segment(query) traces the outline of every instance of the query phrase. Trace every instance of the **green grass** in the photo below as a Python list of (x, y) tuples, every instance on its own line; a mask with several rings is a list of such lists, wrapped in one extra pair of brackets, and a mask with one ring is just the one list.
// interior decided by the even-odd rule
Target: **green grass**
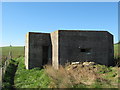
[[(120, 49), (118, 49), (118, 45), (120, 48), (120, 44), (114, 44), (114, 57), (117, 57), (115, 58), (120, 57)], [(119, 53), (118, 54), (118, 52), (119, 52)]]
[[(16, 60), (20, 62), (19, 63), (15, 78), (15, 87), (18, 88), (48, 88), (50, 84), (50, 82), (52, 82), (55, 80), (51, 80), (51, 78), (45, 73), (45, 69), (41, 69), (41, 71), (39, 68), (35, 68), (30, 70), (26, 70), (24, 64), (24, 58), (20, 58)], [(100, 64), (93, 66), (97, 68), (97, 72), (95, 73), (99, 74), (99, 76), (103, 79), (96, 79), (95, 83), (93, 83), (93, 84), (89, 86), (90, 85), (80, 84), (74, 84), (72, 88), (116, 88), (118, 83), (118, 78), (116, 76), (118, 75), (117, 71), (117, 67), (108, 67), (104, 65), (99, 65)], [(59, 83), (63, 83), (60, 81), (62, 80), (58, 81)], [(71, 86), (68, 86), (68, 88), (71, 88)], [(66, 76), (62, 76), (60, 77), (64, 77)], [(56, 85), (58, 84), (53, 84)], [(58, 88), (60, 88), (59, 86)]]
[(97, 72), (101, 77), (102, 79), (103, 77), (103, 80), (99, 82), (98, 80), (97, 83), (100, 87), (102, 87), (114, 88), (118, 87), (118, 67), (114, 66), (113, 68), (112, 66), (108, 67), (104, 65), (97, 65), (97, 69), (98, 67)]
[(13, 52), (12, 53), (12, 56), (15, 57), (24, 56), (24, 47), (22, 46), (16, 47), (18, 46), (15, 47), (14, 45), (12, 48), (8, 47), (0, 47), (1, 50), (2, 48), (2, 56), (5, 57), (3, 56), (8, 56), (9, 55), (9, 51)]
[[(31, 69), (29, 70), (25, 69), (24, 61), (24, 57), (19, 57), (14, 60), (10, 60), (10, 64), (7, 69), (3, 84), (4, 90), (6, 90), (8, 88), (14, 88), (12, 87), (17, 88), (48, 88), (52, 85), (50, 84), (53, 82), (54, 84), (51, 84), (53, 85), (55, 85), (52, 87), (57, 87), (57, 83), (56, 85), (54, 82), (55, 81), (57, 80), (54, 80), (54, 76), (52, 79), (45, 71), (47, 69), (43, 69), (37, 68)], [(67, 88), (116, 88), (118, 83), (118, 77), (117, 79), (118, 71), (117, 72), (118, 68), (119, 67), (108, 67), (104, 65), (99, 65), (99, 64), (97, 65), (92, 66), (95, 67), (97, 70), (97, 72), (96, 72), (100, 78), (101, 79), (97, 78), (96, 77), (96, 81), (91, 85), (79, 84), (78, 82), (77, 84), (73, 83), (72, 87), (68, 85)], [(64, 81), (65, 76), (63, 74), (60, 73), (59, 75), (63, 75), (64, 76), (60, 76), (60, 77), (64, 77), (63, 79)], [(56, 81), (58, 82), (62, 84), (61, 79), (60, 81)], [(17, 68), (16, 73), (15, 72), (15, 68)], [(18, 66), (18, 67), (15, 66), (19, 65)], [(15, 77), (14, 75), (15, 73)], [(59, 86), (58, 88), (60, 88)]]
[(15, 78), (14, 83), (15, 88), (48, 88), (48, 86), (50, 82), (50, 78), (44, 73), (44, 69), (39, 70), (41, 69), (37, 68), (35, 68), (30, 70), (26, 70), (25, 67), (24, 63), (24, 59), (22, 56), (20, 59), (19, 57), (16, 61), (20, 62), (19, 63), (17, 71), (15, 75), (15, 76), (14, 80)]
[[(24, 56), (24, 47), (23, 46), (19, 46), (18, 48), (18, 46), (14, 46), (10, 48), (9, 46), (7, 47), (0, 47), (0, 50), (2, 50), (2, 56), (0, 56), (0, 63), (1, 61), (0, 66), (4, 65), (6, 59), (11, 59), (10, 58), (9, 53), (11, 50), (12, 54), (12, 58), (16, 58), (22, 56)], [(6, 57), (7, 57), (8, 58), (6, 58)]]

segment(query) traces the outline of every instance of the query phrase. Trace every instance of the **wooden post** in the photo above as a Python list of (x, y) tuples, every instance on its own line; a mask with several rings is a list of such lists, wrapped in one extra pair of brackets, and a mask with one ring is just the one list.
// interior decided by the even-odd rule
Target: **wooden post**
[(11, 60), (12, 58), (12, 45), (10, 45), (9, 57)]

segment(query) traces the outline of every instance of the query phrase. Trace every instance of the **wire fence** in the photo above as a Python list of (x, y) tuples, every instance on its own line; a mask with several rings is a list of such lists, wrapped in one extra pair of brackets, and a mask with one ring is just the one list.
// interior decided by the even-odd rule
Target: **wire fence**
[[(7, 59), (7, 56), (4, 60), (4, 62), (2, 58), (0, 60), (1, 60), (0, 71), (0, 90), (1, 90), (2, 86), (2, 82), (7, 68), (8, 67), (10, 58), (8, 57)], [(2, 63), (3, 62), (5, 63)]]

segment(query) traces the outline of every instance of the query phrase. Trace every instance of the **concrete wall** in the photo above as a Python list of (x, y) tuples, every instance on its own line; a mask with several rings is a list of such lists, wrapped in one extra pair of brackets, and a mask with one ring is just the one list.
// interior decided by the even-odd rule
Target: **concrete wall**
[[(112, 43), (113, 43), (112, 39), (113, 39), (111, 35), (108, 34), (108, 32), (102, 31), (77, 31), (73, 30), (75, 31), (70, 30), (68, 31), (69, 30), (63, 31), (65, 30), (61, 30), (57, 31), (59, 32), (59, 57), (58, 55), (59, 64), (63, 65), (68, 62), (79, 61), (93, 61), (100, 64), (108, 65), (112, 63), (113, 53), (113, 47)], [(111, 55), (110, 53), (109, 49), (110, 51), (111, 49)], [(84, 53), (85, 48), (86, 50)]]
[(50, 62), (51, 58), (51, 50), (50, 52), (51, 48), (51, 44), (50, 35), (49, 33), (37, 33), (29, 32), (27, 36), (27, 41), (29, 40), (29, 43), (28, 41), (26, 47), (25, 51), (26, 49), (25, 53), (26, 51), (26, 56), (25, 61), (26, 65), (26, 69), (30, 69), (36, 67), (42, 67), (42, 64), (43, 66), (46, 62), (45, 62), (47, 58), (47, 62), (49, 59)]
[(100, 64), (108, 65), (112, 65), (113, 63), (114, 52), (113, 51), (113, 35), (106, 31), (89, 31), (71, 30), (59, 30), (48, 34), (50, 33), (37, 33), (29, 32), (26, 36), (25, 56), (25, 61), (26, 69), (30, 69), (36, 67), (41, 67), (46, 64), (49, 63), (51, 64), (52, 62), (52, 66), (56, 69), (60, 68), (59, 67), (59, 65), (65, 65), (65, 63), (70, 62), (76, 62), (93, 61)]
[(28, 65), (29, 57), (29, 33), (26, 34), (25, 47), (25, 63), (26, 69), (30, 68), (28, 67), (29, 63)]
[(109, 59), (108, 63), (109, 65), (113, 65), (114, 63), (114, 43), (113, 39), (114, 41), (113, 37), (114, 39), (113, 35), (108, 32), (108, 51), (109, 49), (108, 54), (108, 61)]
[(56, 32), (52, 32), (51, 34), (52, 48), (52, 66), (56, 69), (58, 69), (59, 65), (58, 66), (59, 62), (58, 60), (59, 56), (59, 50), (58, 52), (59, 47), (58, 42), (59, 44), (58, 39), (58, 31), (54, 31)]

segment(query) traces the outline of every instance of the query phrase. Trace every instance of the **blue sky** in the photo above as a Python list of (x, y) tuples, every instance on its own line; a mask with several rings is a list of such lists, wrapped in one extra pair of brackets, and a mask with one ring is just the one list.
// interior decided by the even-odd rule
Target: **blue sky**
[(2, 45), (5, 46), (10, 45), (10, 43), (15, 46), (17, 45), (18, 46), (25, 45), (25, 35), (26, 33), (31, 31), (46, 32), (52, 32), (56, 30), (63, 29), (69, 29), (96, 30), (106, 30), (113, 34), (114, 36), (114, 41), (115, 43), (118, 42), (118, 3), (116, 2), (55, 2), (44, 2), (46, 3), (40, 2), (3, 2), (2, 5)]

